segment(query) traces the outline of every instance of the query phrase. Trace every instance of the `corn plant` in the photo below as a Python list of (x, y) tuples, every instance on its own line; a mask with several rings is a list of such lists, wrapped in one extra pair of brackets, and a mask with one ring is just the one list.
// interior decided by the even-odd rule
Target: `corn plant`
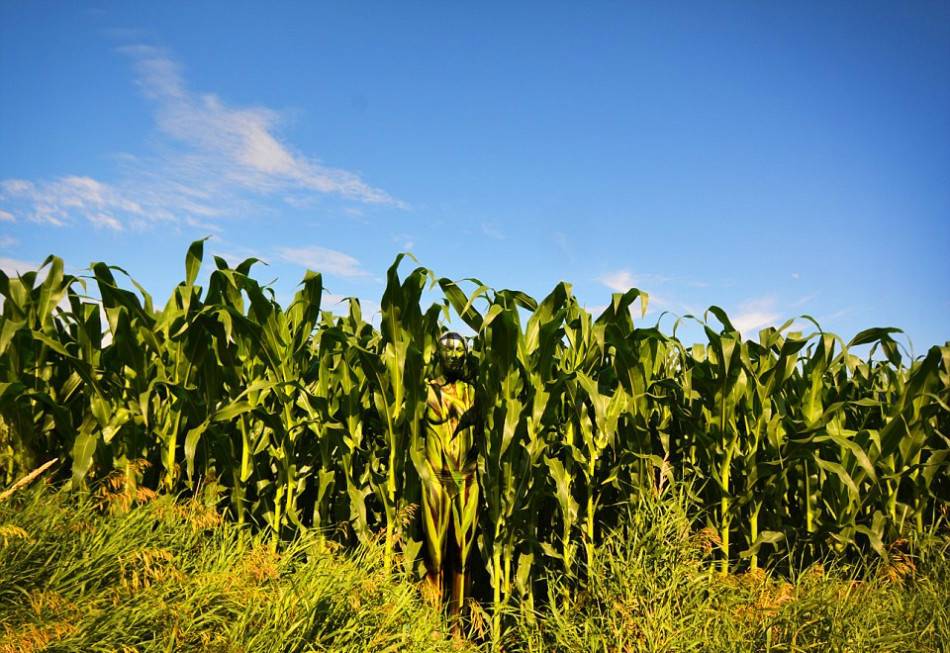
[[(631, 309), (638, 300), (644, 315), (648, 296), (635, 288), (615, 295), (600, 316), (586, 312), (564, 282), (540, 301), (516, 290), (494, 290), (473, 279), (469, 287), (418, 266), (401, 276), (402, 256), (388, 269), (377, 328), (364, 318), (359, 300), (350, 299), (342, 316), (324, 310), (322, 276), (308, 270), (288, 307), (280, 306), (271, 287), (255, 279), (256, 259), (232, 266), (218, 257), (202, 277), (203, 241), (195, 242), (186, 252), (183, 279), (162, 307), (122, 269), (96, 262), (82, 275), (68, 275), (57, 257), (47, 259), (41, 269), (12, 278), (0, 272), (0, 478), (15, 479), (54, 457), (66, 461), (61, 478), (78, 491), (92, 480), (119, 473), (129, 486), (175, 493), (213, 490), (229, 515), (268, 534), (273, 545), (315, 527), (346, 544), (382, 540), (384, 568), (422, 569), (460, 629), (470, 598), (489, 606), (491, 639), (501, 647), (512, 608), (533, 615), (536, 602), (556, 600), (544, 579), (557, 572), (567, 585), (585, 582), (606, 533), (622, 521), (631, 499), (657, 493), (672, 481), (690, 488), (703, 509), (692, 527), (712, 526), (721, 571), (772, 564), (793, 552), (805, 558), (874, 551), (883, 556), (901, 536), (944, 526), (950, 493), (950, 342), (914, 358), (901, 347), (896, 328), (871, 328), (846, 341), (816, 326), (812, 333), (793, 332), (790, 322), (745, 340), (717, 306), (699, 321), (705, 341), (690, 344), (654, 325), (635, 325)], [(442, 334), (459, 321), (471, 329), (471, 376), (463, 387), (440, 384), (436, 352)], [(427, 308), (421, 302), (427, 285), (442, 297)]]

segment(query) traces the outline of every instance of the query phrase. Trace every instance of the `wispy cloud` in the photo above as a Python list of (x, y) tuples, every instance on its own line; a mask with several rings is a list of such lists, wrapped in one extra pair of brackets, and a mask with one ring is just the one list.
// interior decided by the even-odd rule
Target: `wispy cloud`
[[(321, 300), (321, 309), (330, 311), (338, 315), (346, 315), (349, 311), (349, 300), (354, 296), (346, 296), (324, 291)], [(381, 311), (381, 306), (376, 300), (357, 297), (364, 320), (375, 322), (375, 318)]]
[(803, 296), (792, 302), (788, 305), (792, 308), (800, 308), (812, 302), (819, 294), (818, 292), (814, 292)]
[(411, 235), (402, 233), (392, 235), (392, 241), (399, 244), (397, 245), (404, 251), (411, 251), (414, 247), (415, 243)]
[(266, 265), (269, 259), (257, 249), (233, 242), (216, 235), (209, 240), (209, 249), (212, 255), (219, 256), (225, 260), (229, 266), (236, 267), (241, 263), (247, 259), (252, 258), (258, 259), (260, 263)]
[(330, 193), (367, 203), (380, 204), (400, 204), (387, 193), (366, 183), (356, 174), (340, 169), (325, 166), (317, 160), (295, 152), (278, 138), (277, 131), (280, 121), (280, 113), (264, 107), (230, 107), (214, 94), (199, 95), (189, 91), (177, 64), (162, 51), (148, 46), (135, 46), (122, 49), (135, 61), (139, 84), (145, 95), (155, 103), (157, 125), (163, 133), (187, 147), (194, 158), (189, 164), (208, 165), (238, 186), (260, 192), (312, 190), (321, 193)]
[(618, 270), (602, 274), (597, 280), (602, 284), (613, 291), (618, 292), (625, 292), (631, 288), (635, 287), (636, 281), (633, 275), (627, 270)]
[(481, 222), (481, 229), (482, 233), (490, 238), (497, 240), (504, 240), (506, 237), (503, 231), (493, 222)]
[(287, 247), (277, 248), (278, 255), (282, 260), (302, 266), (323, 273), (340, 277), (349, 278), (367, 277), (371, 274), (364, 269), (356, 258), (342, 252), (317, 246), (306, 246), (304, 247)]
[(347, 300), (350, 298), (347, 296), (324, 291), (321, 298), (321, 308), (324, 310), (329, 310), (339, 314), (345, 313), (347, 309)]
[(81, 215), (97, 226), (118, 229), (122, 227), (115, 214), (140, 216), (144, 213), (142, 206), (111, 186), (88, 177), (68, 176), (52, 181), (33, 182), (19, 179), (0, 180), (0, 200), (12, 207), (24, 207), (28, 218), (34, 221), (60, 226), (70, 221), (72, 216)]
[(598, 277), (597, 281), (614, 292), (625, 292), (633, 288), (638, 288), (647, 293), (649, 297), (647, 315), (656, 315), (663, 312), (670, 312), (676, 314), (696, 314), (697, 310), (695, 306), (677, 298), (676, 293), (669, 288), (659, 293), (654, 289), (660, 286), (670, 285), (702, 287), (706, 284), (691, 279), (663, 274), (655, 273), (634, 273), (627, 269), (620, 269), (608, 272)]
[(848, 306), (829, 313), (820, 315), (816, 318), (819, 323), (827, 322), (831, 323), (854, 312), (854, 307)]
[(782, 316), (776, 308), (776, 299), (770, 295), (745, 301), (739, 305), (739, 311), (730, 317), (733, 326), (746, 337), (754, 332), (777, 323)]
[(552, 233), (552, 239), (559, 252), (565, 256), (567, 261), (573, 264), (576, 259), (574, 251), (574, 247), (570, 239), (567, 234), (561, 231), (556, 231)]
[(674, 282), (686, 285), (704, 287), (705, 283), (658, 273), (634, 273), (627, 269), (619, 269), (600, 275), (597, 279), (601, 284), (616, 292), (623, 292), (635, 287), (649, 291), (653, 287)]
[(14, 237), (5, 234), (0, 236), (0, 249), (5, 249), (10, 248), (18, 244), (19, 241)]
[(36, 270), (39, 266), (35, 264), (12, 258), (0, 257), (0, 269), (9, 276), (15, 276)]
[(101, 228), (120, 229), (127, 224), (141, 226), (157, 220), (173, 220), (187, 223), (243, 213), (265, 199), (300, 202), (328, 195), (364, 204), (405, 207), (404, 203), (382, 190), (367, 183), (356, 173), (326, 165), (314, 157), (299, 152), (279, 136), (281, 113), (269, 108), (232, 106), (214, 94), (195, 92), (189, 88), (177, 62), (161, 49), (140, 45), (119, 49), (132, 60), (138, 86), (152, 105), (158, 135), (156, 153), (143, 159), (129, 155), (118, 156), (121, 172), (117, 180), (109, 182), (81, 175), (70, 175), (51, 180), (6, 179), (0, 182), (0, 220), (26, 219), (60, 226), (82, 218)]

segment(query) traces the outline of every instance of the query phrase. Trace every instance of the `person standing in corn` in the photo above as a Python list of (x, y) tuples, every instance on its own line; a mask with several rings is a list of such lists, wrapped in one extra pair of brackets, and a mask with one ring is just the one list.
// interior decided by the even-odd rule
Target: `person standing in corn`
[(479, 495), (476, 473), (475, 433), (477, 423), (475, 407), (475, 389), (470, 380), (468, 354), (465, 341), (459, 334), (450, 332), (440, 337), (438, 350), (440, 375), (429, 382), (425, 423), (425, 457), (416, 463), (423, 483), (423, 519), (428, 557), (427, 576), (430, 587), (442, 604), (445, 591), (449, 591), (449, 616), (457, 623), (468, 590), (467, 563), (475, 536)]

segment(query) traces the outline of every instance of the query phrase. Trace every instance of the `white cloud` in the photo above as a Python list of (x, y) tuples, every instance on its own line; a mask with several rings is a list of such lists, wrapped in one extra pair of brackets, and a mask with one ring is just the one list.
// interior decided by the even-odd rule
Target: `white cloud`
[(39, 266), (35, 264), (12, 258), (0, 257), (0, 269), (9, 276), (13, 277), (28, 272), (36, 270)]
[(763, 328), (774, 325), (779, 316), (777, 313), (766, 311), (744, 311), (734, 316), (731, 320), (736, 329), (747, 336), (750, 332), (757, 331)]
[(746, 337), (766, 327), (776, 325), (782, 315), (776, 310), (776, 301), (774, 297), (768, 296), (746, 301), (740, 304), (738, 313), (730, 316), (730, 320), (735, 328)]
[(0, 221), (9, 222), (15, 222), (15, 217), (10, 213), (6, 211), (0, 210)]
[(90, 222), (99, 227), (104, 227), (118, 231), (120, 231), (124, 228), (121, 222), (113, 216), (105, 213), (99, 213), (95, 214), (90, 214), (88, 217)]
[(7, 193), (21, 193), (30, 191), (33, 187), (32, 183), (24, 180), (12, 179), (0, 181), (0, 192)]
[(646, 291), (653, 287), (674, 282), (681, 283), (697, 287), (704, 287), (708, 284), (662, 274), (652, 273), (641, 273), (633, 274), (627, 268), (608, 272), (598, 277), (597, 281), (616, 292), (625, 292), (632, 288), (639, 288)]
[(218, 224), (188, 216), (184, 221), (187, 225), (201, 230), (207, 233), (221, 234), (224, 231), (222, 227)]
[(132, 59), (136, 73), (136, 82), (153, 107), (158, 134), (156, 154), (143, 159), (128, 155), (118, 157), (122, 172), (116, 181), (108, 182), (77, 175), (37, 181), (10, 179), (0, 181), (0, 220), (14, 220), (14, 212), (36, 221), (60, 226), (82, 218), (97, 226), (118, 229), (127, 223), (140, 227), (158, 220), (206, 219), (249, 212), (256, 202), (269, 197), (292, 198), (297, 204), (326, 194), (361, 203), (405, 207), (404, 203), (378, 188), (369, 185), (356, 173), (325, 165), (317, 159), (296, 151), (278, 135), (282, 115), (270, 108), (232, 106), (213, 94), (198, 93), (188, 88), (178, 64), (163, 51), (149, 46), (132, 46), (120, 50)]
[(267, 258), (257, 250), (226, 240), (219, 236), (215, 236), (209, 240), (210, 249), (211, 255), (223, 258), (230, 267), (234, 268), (247, 259), (251, 258), (255, 258), (260, 261), (256, 265), (267, 264)]
[(15, 238), (11, 236), (7, 235), (0, 235), (0, 249), (4, 249), (12, 247), (18, 244), (19, 241)]
[[(348, 315), (350, 307), (348, 300), (354, 296), (346, 296), (324, 291), (321, 300), (321, 310), (326, 310), (340, 316)], [(376, 300), (364, 298), (355, 298), (359, 300), (361, 313), (364, 320), (371, 323), (378, 324), (378, 319), (381, 312), (381, 306)]]
[(369, 272), (364, 269), (356, 258), (342, 252), (317, 246), (307, 246), (303, 247), (286, 247), (278, 248), (278, 255), (282, 260), (306, 267), (315, 271), (331, 275), (348, 278), (363, 277), (369, 276)]
[(341, 313), (346, 311), (347, 306), (346, 306), (349, 296), (341, 295), (324, 291), (321, 298), (321, 307), (325, 310), (330, 310), (334, 312)]
[[(647, 310), (645, 316), (651, 319), (659, 319), (664, 312), (673, 316), (692, 315), (702, 315), (702, 309), (692, 301), (684, 298), (683, 288), (706, 288), (711, 286), (709, 282), (684, 276), (650, 272), (632, 272), (628, 269), (617, 269), (603, 274), (595, 279), (600, 283), (614, 292), (625, 292), (636, 287), (648, 295)], [(635, 317), (639, 317), (640, 313), (639, 307), (630, 307)]]
[[(666, 284), (683, 284), (695, 287), (700, 284), (683, 278), (654, 273), (639, 273), (635, 274), (625, 269), (621, 269), (605, 273), (596, 280), (614, 292), (625, 292), (633, 288), (638, 288), (649, 295), (646, 316), (657, 316), (665, 311), (675, 314), (697, 314), (696, 307), (677, 298), (675, 292), (667, 291), (659, 294), (651, 288)], [(640, 317), (640, 307), (630, 307), (635, 317)]]
[(625, 292), (631, 288), (635, 287), (636, 282), (632, 274), (627, 270), (617, 270), (600, 276), (597, 280), (605, 286), (616, 292)]
[(24, 204), (30, 207), (29, 217), (34, 221), (60, 226), (70, 221), (72, 215), (85, 215), (93, 225), (119, 229), (123, 228), (115, 215), (120, 214), (141, 216), (143, 212), (141, 205), (123, 196), (123, 192), (89, 177), (67, 176), (52, 182), (33, 183), (25, 180), (11, 179), (0, 182), (0, 201)]
[(146, 45), (123, 49), (134, 59), (139, 76), (139, 83), (147, 97), (155, 102), (158, 127), (163, 133), (186, 146), (202, 165), (210, 165), (238, 185), (261, 192), (310, 190), (322, 193), (335, 194), (369, 204), (401, 204), (386, 192), (368, 185), (356, 174), (340, 169), (325, 166), (317, 160), (294, 152), (277, 135), (281, 114), (264, 107), (230, 107), (214, 94), (199, 95), (188, 90), (177, 64), (161, 51)]

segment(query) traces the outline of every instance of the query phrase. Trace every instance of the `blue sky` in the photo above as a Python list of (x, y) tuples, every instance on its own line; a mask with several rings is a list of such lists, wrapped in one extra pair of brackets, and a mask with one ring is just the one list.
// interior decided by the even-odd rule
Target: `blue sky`
[(682, 314), (721, 304), (749, 337), (766, 324), (807, 313), (846, 338), (865, 326), (896, 325), (905, 329), (918, 352), (950, 335), (950, 3), (519, 3), (366, 3), (254, 5), (250, 3), (34, 2), (3, 0), (0, 4), (0, 264), (7, 273), (30, 267), (55, 252), (76, 272), (98, 259), (122, 266), (162, 299), (182, 276), (185, 247), (195, 238), (211, 235), (207, 250), (235, 259), (256, 255), (270, 264), (257, 272), (287, 298), (307, 266), (320, 270), (331, 293), (379, 300), (385, 270), (397, 252), (407, 250), (439, 274), (521, 289), (539, 297), (564, 278), (591, 309), (608, 303), (611, 291), (633, 285), (652, 293), (650, 323), (664, 310)]

